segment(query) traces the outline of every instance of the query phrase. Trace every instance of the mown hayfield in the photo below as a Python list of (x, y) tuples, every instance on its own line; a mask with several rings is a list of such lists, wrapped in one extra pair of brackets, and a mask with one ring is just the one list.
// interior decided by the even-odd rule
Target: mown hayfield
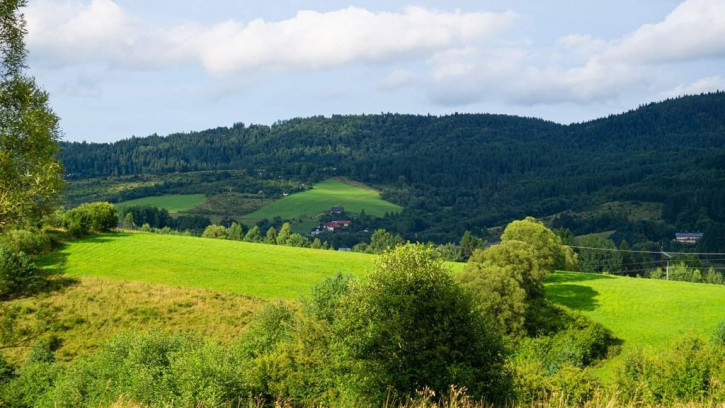
[(134, 206), (151, 206), (160, 208), (164, 208), (171, 214), (191, 209), (205, 203), (206, 197), (202, 194), (188, 194), (186, 195), (171, 195), (153, 196), (120, 202), (114, 205), (118, 208)]
[(292, 219), (316, 216), (329, 211), (332, 206), (343, 206), (347, 212), (359, 213), (364, 208), (366, 215), (383, 216), (386, 212), (393, 213), (401, 211), (401, 207), (381, 199), (379, 191), (358, 183), (354, 183), (340, 179), (328, 179), (313, 186), (313, 189), (288, 196), (247, 215), (243, 218), (257, 220), (265, 218), (271, 219), (278, 216), (284, 219)]
[(319, 250), (192, 237), (143, 233), (116, 233), (101, 235), (71, 242), (56, 254), (56, 263), (67, 276), (74, 277), (87, 276), (197, 288), (238, 293), (266, 298), (297, 299), (323, 278), (339, 272), (362, 275), (373, 269), (375, 257), (367, 254)]
[(690, 333), (709, 338), (713, 335), (716, 328), (725, 318), (725, 285), (714, 285), (623, 277), (573, 272), (558, 272), (550, 277), (546, 287), (547, 295), (549, 299), (579, 311), (604, 325), (623, 341), (623, 352), (644, 345), (667, 346), (675, 336), (686, 333)]

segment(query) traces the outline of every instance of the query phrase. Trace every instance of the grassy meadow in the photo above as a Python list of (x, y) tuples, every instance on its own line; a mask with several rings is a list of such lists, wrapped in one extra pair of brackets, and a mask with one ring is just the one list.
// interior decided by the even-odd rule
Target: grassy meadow
[(328, 179), (313, 186), (313, 189), (291, 195), (286, 197), (244, 216), (243, 220), (252, 223), (265, 218), (271, 219), (278, 215), (284, 219), (302, 219), (315, 217), (330, 210), (334, 206), (343, 206), (347, 212), (358, 213), (364, 209), (367, 215), (382, 216), (387, 212), (392, 213), (401, 211), (401, 207), (381, 199), (379, 191), (358, 183), (354, 183), (343, 179)]
[(71, 242), (49, 259), (43, 260), (50, 267), (57, 267), (69, 277), (87, 276), (111, 279), (153, 283), (238, 293), (264, 298), (297, 299), (313, 285), (324, 278), (339, 272), (361, 275), (373, 269), (375, 256), (359, 253), (328, 251), (203, 238), (142, 233), (116, 233), (95, 236)]
[[(60, 347), (55, 354), (60, 360), (69, 360), (79, 355), (87, 354), (120, 332), (158, 330), (170, 333), (180, 332), (217, 338), (222, 341), (230, 341), (240, 333), (249, 321), (251, 315), (264, 304), (264, 300), (239, 294), (156, 284), (90, 277), (63, 278), (55, 280), (57, 289), (37, 296), (4, 302), (3, 306), (17, 314), (18, 329), (31, 339), (55, 336), (60, 339)], [(27, 347), (5, 349), (5, 355), (17, 363), (22, 362), (29, 351)]]
[(164, 208), (171, 214), (191, 209), (205, 203), (206, 197), (202, 194), (193, 194), (177, 195), (168, 195), (145, 197), (137, 199), (120, 202), (114, 205), (118, 208), (136, 206), (151, 206), (160, 208)]

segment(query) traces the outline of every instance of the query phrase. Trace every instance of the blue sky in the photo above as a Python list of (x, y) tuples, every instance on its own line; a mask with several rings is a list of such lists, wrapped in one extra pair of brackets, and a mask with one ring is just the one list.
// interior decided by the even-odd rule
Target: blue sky
[(629, 110), (646, 103), (680, 95), (725, 89), (725, 0), (490, 1), (368, 1), (360, 2), (284, 0), (270, 2), (146, 0), (30, 0), (27, 8), (29, 64), (37, 82), (50, 93), (52, 107), (61, 118), (65, 140), (106, 142), (136, 136), (199, 130), (241, 122), (267, 124), (298, 116), (392, 112), (441, 115), (456, 112), (486, 112), (538, 117), (562, 123), (579, 122)]

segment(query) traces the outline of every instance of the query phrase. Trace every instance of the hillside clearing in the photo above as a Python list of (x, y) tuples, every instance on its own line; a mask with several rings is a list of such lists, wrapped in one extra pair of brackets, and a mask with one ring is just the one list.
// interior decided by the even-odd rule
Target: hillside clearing
[(172, 214), (191, 209), (204, 203), (207, 198), (202, 194), (187, 194), (185, 195), (171, 195), (153, 196), (120, 202), (114, 205), (119, 209), (124, 207), (139, 206), (149, 206), (161, 208), (165, 208), (168, 212)]
[(312, 189), (285, 197), (243, 217), (244, 222), (253, 223), (263, 218), (271, 219), (278, 216), (284, 219), (309, 219), (327, 212), (334, 206), (343, 206), (346, 212), (359, 213), (364, 210), (367, 215), (382, 216), (386, 213), (395, 213), (400, 211), (401, 207), (381, 199), (379, 191), (360, 184), (341, 179), (329, 179), (314, 185)]

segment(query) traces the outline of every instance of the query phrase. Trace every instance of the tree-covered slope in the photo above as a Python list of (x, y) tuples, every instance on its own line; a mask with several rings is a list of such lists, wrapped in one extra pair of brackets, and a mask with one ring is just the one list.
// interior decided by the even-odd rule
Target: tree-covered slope
[[(569, 210), (582, 210), (607, 201), (640, 201), (661, 203), (667, 227), (650, 225), (629, 227), (655, 231), (642, 234), (650, 241), (662, 240), (675, 228), (693, 230), (713, 230), (708, 236), (720, 236), (725, 213), (725, 93), (719, 92), (652, 103), (629, 112), (579, 124), (561, 125), (537, 119), (485, 114), (458, 114), (440, 117), (393, 114), (317, 117), (282, 121), (270, 126), (237, 124), (199, 132), (129, 139), (110, 144), (64, 143), (61, 157), (71, 178), (130, 174), (183, 172), (205, 170), (242, 169), (251, 175), (267, 169), (301, 181), (317, 181), (326, 176), (343, 176), (383, 187), (383, 197), (407, 208), (386, 226), (410, 237), (439, 241), (454, 240), (466, 229), (477, 230), (527, 215), (546, 216)], [(594, 224), (564, 217), (558, 225), (589, 233)], [(618, 220), (595, 222), (599, 228), (617, 229)]]

